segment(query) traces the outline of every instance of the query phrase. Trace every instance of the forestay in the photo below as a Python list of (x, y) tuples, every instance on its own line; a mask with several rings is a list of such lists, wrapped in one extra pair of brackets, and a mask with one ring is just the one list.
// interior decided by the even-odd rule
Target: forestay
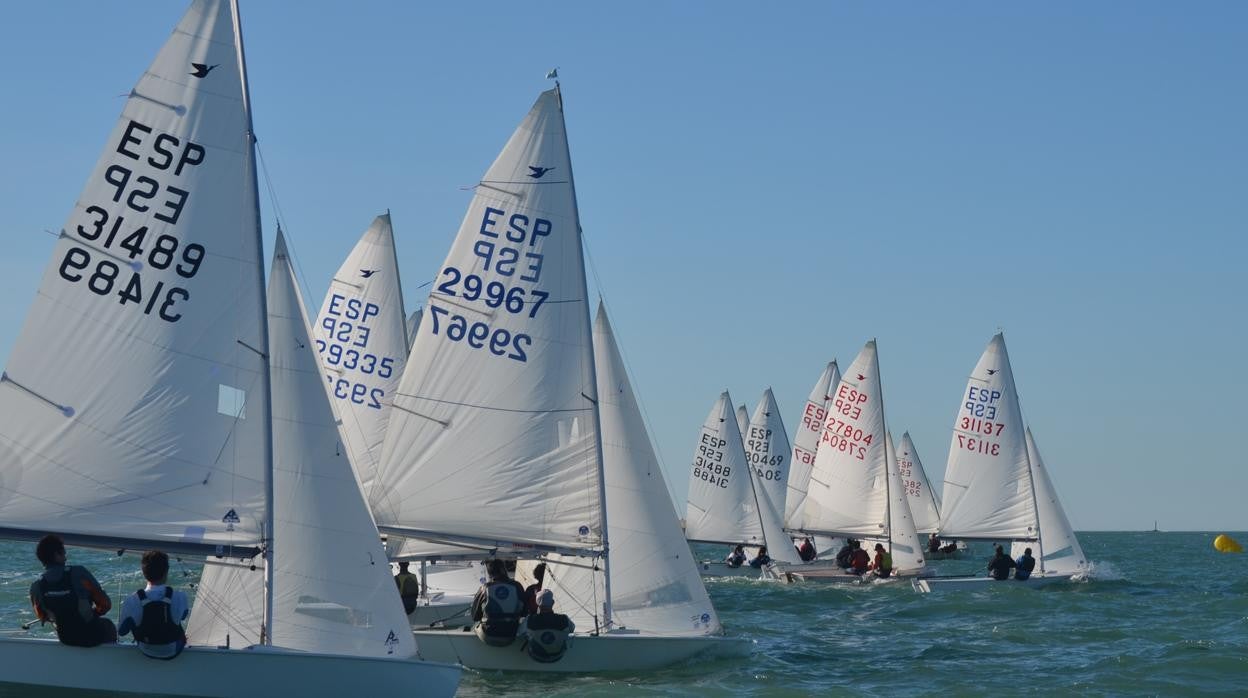
[(827, 413), (827, 406), (831, 399), (830, 395), (841, 378), (836, 360), (829, 362), (812, 388), (795, 433), (784, 508), (786, 527), (795, 530), (801, 530), (804, 525), (802, 520), (810, 477)]
[(916, 530), (921, 534), (930, 534), (939, 530), (940, 518), (938, 504), (916, 449), (908, 432), (904, 432), (897, 456), (897, 460), (902, 486), (909, 498), (908, 503), (913, 516)]
[(408, 353), (409, 343), (391, 219), (387, 212), (375, 218), (332, 279), (313, 330), (313, 336), (326, 378), (325, 387), (342, 423), (342, 439), (365, 494), (372, 488), (391, 409), (391, 397), (398, 385)]
[(803, 520), (803, 529), (810, 532), (859, 538), (888, 538), (885, 428), (876, 342), (871, 339), (863, 348), (837, 384), (826, 418), (811, 477)]
[[(604, 308), (600, 304), (594, 328), (594, 344), (599, 389), (606, 500), (609, 513), (610, 563), (613, 615), (616, 626), (640, 631), (648, 635), (686, 636), (720, 634), (722, 630), (682, 531)], [(604, 595), (600, 574), (587, 570), (583, 560), (573, 558), (574, 566), (559, 563), (565, 559), (553, 554), (549, 559), (545, 587), (554, 591), (558, 610), (572, 616), (579, 630), (592, 630)]]
[(370, 505), (379, 524), (389, 532), (452, 543), (483, 541), (551, 549), (588, 549), (602, 545), (602, 517), (593, 411), (596, 402), (582, 248), (560, 96), (557, 88), (541, 95), (478, 186), (454, 243), (436, 279), (394, 402), (376, 485), (370, 493)]
[(701, 428), (691, 467), (686, 517), (686, 536), (689, 540), (711, 542), (764, 544), (757, 503), (742, 441), (729, 394), (726, 390), (717, 399)]
[[(274, 610), (272, 644), (286, 648), (349, 655), (411, 657), (417, 650), (380, 541), (346, 455), (337, 447), (339, 432), (331, 406), (322, 387), (322, 368), (313, 347), (302, 299), (294, 280), (284, 240), (279, 232), (270, 283), (269, 302), (274, 433), (275, 539), (278, 545), (273, 572)], [(228, 632), (235, 643), (253, 639), (260, 618), (246, 616), (246, 608), (254, 613), (262, 584), (262, 572), (209, 564), (202, 581), (191, 626), (191, 637), (200, 642), (223, 643), (222, 632)]]
[(1003, 336), (999, 333), (993, 337), (969, 378), (954, 426), (944, 484), (940, 532), (943, 537), (979, 539), (1035, 539), (1037, 520), (1019, 402)]
[[(1016, 547), (1038, 547), (1040, 554), (1036, 554), (1039, 570), (1047, 573), (1074, 574), (1087, 571), (1088, 563), (1059, 499), (1057, 493), (1037, 448), (1031, 430), (1027, 427), (1025, 437), (1035, 490), (1040, 532), (1039, 546), (1016, 543)], [(1013, 553), (1017, 556), (1022, 550)]]
[(162, 548), (187, 553), (207, 554), (237, 546), (255, 548), (262, 538), (266, 441), (268, 437), (262, 256), (256, 210), (253, 150), (229, 3), (195, 2), (127, 98), (121, 115), (59, 238), (0, 384), (0, 528), (7, 537), (35, 537), (54, 529), (72, 543)]

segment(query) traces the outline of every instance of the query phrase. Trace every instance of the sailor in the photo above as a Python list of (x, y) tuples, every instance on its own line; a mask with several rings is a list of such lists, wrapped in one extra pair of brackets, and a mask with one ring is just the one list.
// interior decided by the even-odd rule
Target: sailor
[(123, 636), (132, 633), (141, 652), (148, 657), (165, 660), (170, 660), (178, 656), (186, 645), (186, 636), (182, 624), (189, 614), (189, 605), (185, 592), (175, 590), (167, 584), (169, 562), (167, 554), (158, 550), (149, 550), (141, 558), (141, 568), (148, 585), (125, 598), (122, 605), (122, 620), (118, 633)]
[(764, 546), (760, 546), (755, 557), (748, 562), (749, 566), (756, 569), (760, 569), (764, 566), (770, 564), (771, 559), (767, 552), (767, 548)]
[(473, 600), (471, 610), (475, 634), (485, 643), (492, 646), (508, 646), (515, 640), (524, 611), (524, 588), (517, 582), (509, 578), (504, 561), (499, 559), (490, 559), (487, 564), (488, 582), (482, 585)]
[(416, 610), (421, 591), (420, 581), (418, 577), (409, 571), (410, 562), (403, 561), (398, 564), (399, 570), (394, 579), (404, 606), (405, 613), (410, 614)]
[(881, 543), (877, 543), (874, 548), (876, 555), (869, 568), (877, 577), (884, 578), (891, 576), (893, 565), (891, 554), (884, 547)]
[(1032, 554), (1031, 548), (1026, 548), (1021, 556), (1016, 561), (1016, 568), (1014, 578), (1021, 581), (1029, 578), (1035, 566), (1036, 561)]
[(727, 566), (731, 568), (737, 568), (742, 566), (746, 561), (746, 555), (744, 551), (743, 545), (736, 545), (735, 547), (728, 555), (725, 559)]
[(868, 570), (870, 566), (870, 561), (868, 553), (862, 549), (860, 541), (855, 540), (852, 542), (853, 548), (850, 559), (850, 567), (849, 572), (853, 574), (860, 575), (865, 574)]
[(929, 533), (928, 546), (928, 551), (931, 553), (935, 553), (940, 551), (940, 541), (936, 533)]
[(87, 647), (116, 642), (116, 629), (112, 621), (105, 617), (111, 608), (111, 600), (90, 572), (83, 566), (66, 566), (66, 552), (62, 539), (53, 533), (43, 537), (37, 545), (36, 555), (45, 568), (42, 577), (31, 586), (30, 601), (39, 621), (54, 623), (58, 638), (63, 644)]
[(835, 558), (836, 565), (844, 570), (852, 567), (852, 558), (856, 541), (853, 539), (847, 539), (843, 547), (838, 552)]
[(526, 623), (527, 640), (526, 638), (525, 649), (530, 657), (536, 661), (546, 663), (558, 661), (565, 653), (569, 644), (569, 636), (575, 629), (574, 622), (566, 615), (553, 612), (554, 596), (551, 590), (543, 590), (537, 597), (539, 612), (528, 617)]
[(809, 537), (805, 537), (797, 550), (799, 557), (802, 561), (808, 562), (814, 560), (817, 555), (817, 551)]
[(525, 590), (524, 598), (525, 604), (525, 611), (527, 615), (532, 615), (538, 613), (539, 609), (538, 600), (538, 595), (542, 591), (546, 569), (546, 563), (543, 562), (536, 565), (533, 571), (534, 583), (529, 585)]
[(1004, 553), (1001, 545), (997, 545), (995, 549), (995, 554), (988, 564), (987, 568), (991, 576), (997, 581), (1009, 579), (1010, 570), (1016, 567), (1016, 563)]

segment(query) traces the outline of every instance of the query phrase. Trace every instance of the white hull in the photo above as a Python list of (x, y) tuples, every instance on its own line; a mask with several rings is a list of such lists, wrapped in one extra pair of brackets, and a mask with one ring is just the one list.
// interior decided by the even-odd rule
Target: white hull
[(879, 578), (869, 572), (863, 575), (848, 574), (833, 561), (815, 561), (809, 563), (793, 565), (774, 564), (771, 573), (775, 578), (790, 582), (814, 581), (849, 584), (886, 583), (894, 580), (915, 578), (931, 574), (930, 570), (925, 569), (920, 572), (903, 570), (896, 570), (888, 578)]
[(345, 656), (267, 648), (247, 650), (189, 647), (175, 660), (161, 661), (145, 657), (133, 644), (105, 645), (92, 648), (69, 647), (51, 639), (0, 637), (0, 685), (22, 685), (74, 689), (90, 689), (121, 693), (185, 696), (220, 696), (230, 698), (239, 695), (242, 686), (249, 695), (343, 695), (366, 696), (406, 692), (418, 685), (422, 696), (451, 696), (456, 692), (462, 668), (448, 663)]
[(472, 623), (469, 613), (471, 605), (471, 598), (436, 598), (428, 602), (422, 600), (415, 610), (406, 616), (412, 629), (422, 629), (437, 625), (444, 627), (461, 627)]
[(722, 562), (699, 561), (698, 568), (700, 575), (705, 578), (732, 577), (741, 577), (754, 579), (765, 578), (764, 569), (743, 565), (736, 567), (731, 567)]
[(1055, 574), (1033, 575), (1026, 580), (1020, 581), (1012, 578), (1005, 580), (996, 580), (987, 576), (931, 577), (912, 581), (915, 591), (922, 593), (929, 593), (933, 591), (972, 591), (996, 588), (1035, 588), (1069, 582), (1076, 575), (1068, 574)]
[(495, 647), (487, 645), (478, 639), (475, 633), (464, 630), (425, 630), (414, 632), (422, 656), (432, 661), (458, 662), (469, 668), (482, 671), (514, 671), (571, 673), (590, 672), (643, 671), (664, 667), (696, 657), (720, 658), (748, 656), (754, 643), (750, 640), (715, 636), (685, 637), (665, 637), (645, 635), (628, 631), (618, 631), (598, 636), (574, 635), (564, 657), (554, 663), (540, 663), (533, 660), (522, 649), (524, 640), (518, 639), (508, 647)]

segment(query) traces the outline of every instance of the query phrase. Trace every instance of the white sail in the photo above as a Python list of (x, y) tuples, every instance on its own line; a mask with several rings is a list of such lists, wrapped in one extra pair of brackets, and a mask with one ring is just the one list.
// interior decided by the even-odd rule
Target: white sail
[(993, 337), (970, 376), (955, 421), (944, 481), (940, 532), (943, 537), (981, 539), (1035, 539), (1037, 521), (1019, 401), (1003, 336), (999, 333)]
[(811, 476), (803, 519), (803, 530), (830, 535), (883, 539), (888, 537), (885, 429), (879, 368), (875, 340), (867, 343), (841, 378), (832, 396)]
[(783, 524), (788, 476), (792, 449), (778, 407), (771, 389), (767, 387), (743, 435), (743, 439), (748, 461), (752, 468), (759, 488), (768, 493), (769, 501), (779, 512)]
[[(395, 399), (377, 481), (370, 493), (370, 505), (379, 525), (388, 532), (452, 543), (482, 541), (562, 549), (588, 549), (602, 546), (602, 517), (593, 412), (596, 401), (584, 270), (577, 213), (560, 96), (557, 89), (543, 92), (479, 185), (431, 294)], [(561, 439), (577, 421), (577, 439)]]
[(806, 403), (793, 440), (793, 453), (790, 465), (785, 502), (785, 517), (786, 527), (796, 530), (804, 528), (802, 519), (810, 477), (827, 413), (827, 406), (831, 399), (831, 394), (841, 379), (836, 361), (828, 363), (813, 387)]
[(1035, 489), (1040, 530), (1040, 543), (1014, 544), (1018, 547), (1032, 547), (1038, 562), (1037, 569), (1048, 573), (1073, 574), (1087, 571), (1088, 563), (1058, 497), (1054, 486), (1036, 446), (1031, 430), (1027, 428), (1025, 434)]
[(256, 214), (253, 150), (229, 3), (204, 0), (193, 4), (132, 91), (97, 163), (62, 230), (0, 384), (0, 530), (7, 538), (37, 537), (50, 530), (60, 532), (69, 543), (146, 547), (203, 554), (238, 546), (256, 546), (262, 537), (267, 419), (262, 255)]
[(940, 517), (938, 504), (916, 449), (908, 432), (903, 434), (900, 450), (896, 456), (901, 479), (901, 484), (909, 498), (909, 505), (914, 518), (915, 529), (921, 534), (929, 534), (939, 531)]
[(341, 420), (342, 440), (366, 495), (373, 485), (390, 414), (392, 396), (399, 383), (407, 357), (409, 345), (393, 232), (390, 215), (386, 213), (376, 217), (333, 277), (313, 329), (313, 338), (327, 379), (323, 384)]
[(742, 434), (742, 438), (745, 438), (745, 434), (747, 433), (750, 420), (750, 416), (745, 404), (742, 404), (736, 407), (735, 417), (738, 425), (739, 433)]
[(421, 320), (423, 316), (423, 310), (419, 307), (408, 316), (406, 327), (409, 343), (409, 347), (415, 341), (415, 337), (420, 325)]
[[(613, 618), (616, 626), (639, 631), (648, 635), (706, 635), (722, 633), (720, 622), (708, 596), (680, 526), (604, 308), (600, 304), (594, 328), (595, 357), (599, 387), (605, 481), (609, 531)], [(545, 587), (555, 593), (557, 610), (571, 615), (579, 630), (593, 630), (603, 594), (600, 574), (586, 569), (584, 561), (573, 557), (569, 566), (566, 558), (554, 554), (549, 557)]]
[(686, 537), (690, 540), (710, 542), (765, 544), (745, 452), (729, 394), (726, 390), (718, 398), (701, 428), (691, 467), (686, 517)]
[(888, 525), (888, 546), (893, 560), (894, 570), (900, 573), (922, 573), (926, 568), (924, 552), (925, 548), (918, 535), (909, 503), (910, 498), (903, 484), (899, 464), (891, 434), (886, 434), (886, 453), (889, 482)]

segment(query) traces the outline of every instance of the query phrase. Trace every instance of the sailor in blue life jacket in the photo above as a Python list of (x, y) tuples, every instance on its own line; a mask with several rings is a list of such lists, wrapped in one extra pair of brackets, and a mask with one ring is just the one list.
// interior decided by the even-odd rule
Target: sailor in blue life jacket
[(764, 546), (759, 546), (756, 557), (749, 561), (749, 566), (756, 569), (760, 569), (764, 566), (770, 564), (771, 559), (767, 552), (767, 548)]
[(1032, 554), (1031, 548), (1026, 548), (1021, 556), (1016, 561), (1016, 568), (1014, 578), (1021, 581), (1029, 578), (1035, 567), (1036, 561)]
[(528, 617), (526, 621), (526, 636), (525, 649), (528, 655), (537, 662), (548, 663), (557, 661), (563, 657), (570, 643), (569, 636), (576, 630), (573, 621), (566, 615), (553, 612), (554, 596), (552, 591), (544, 590), (538, 594), (537, 600), (539, 612)]
[(987, 568), (990, 574), (994, 579), (999, 581), (1009, 579), (1010, 570), (1016, 567), (1016, 562), (1003, 552), (1002, 546), (998, 545), (995, 549), (995, 555), (988, 564)]
[(492, 646), (507, 646), (513, 643), (517, 635), (521, 620), (525, 614), (524, 595), (525, 589), (517, 582), (509, 578), (504, 561), (499, 559), (490, 559), (487, 564), (489, 581), (480, 587), (472, 603), (471, 612), (474, 623), (473, 630), (481, 641)]
[(170, 660), (178, 656), (186, 646), (186, 635), (182, 624), (188, 616), (189, 606), (185, 592), (175, 590), (167, 584), (169, 561), (167, 554), (158, 550), (149, 550), (141, 558), (141, 568), (148, 585), (125, 598), (122, 605), (122, 620), (118, 632), (123, 636), (132, 633), (139, 649), (146, 656), (157, 659)]
[(738, 568), (745, 564), (747, 558), (744, 550), (743, 545), (736, 545), (730, 553), (725, 557), (725, 562), (729, 568)]
[(31, 604), (39, 620), (53, 623), (59, 640), (64, 644), (83, 647), (115, 643), (117, 637), (116, 626), (105, 616), (111, 608), (111, 600), (90, 572), (83, 566), (66, 566), (66, 550), (62, 539), (53, 533), (43, 537), (37, 545), (36, 555), (45, 568), (42, 577), (31, 586), (30, 595)]

